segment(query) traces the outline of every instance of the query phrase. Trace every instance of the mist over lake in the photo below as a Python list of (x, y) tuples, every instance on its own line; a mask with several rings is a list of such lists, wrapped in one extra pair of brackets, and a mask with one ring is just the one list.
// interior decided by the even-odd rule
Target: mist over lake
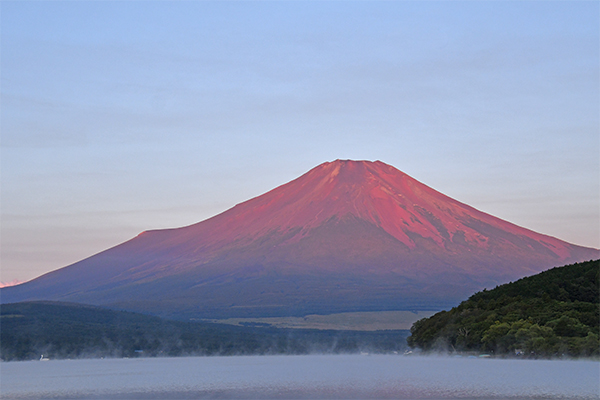
[(251, 356), (72, 360), (13, 362), (0, 364), (2, 379), (2, 399), (140, 399), (253, 398), (278, 399), (301, 398), (316, 399), (331, 398), (370, 399), (374, 398), (417, 399), (595, 399), (599, 397), (600, 363), (592, 361), (481, 359), (384, 355), (311, 355), (307, 356)]

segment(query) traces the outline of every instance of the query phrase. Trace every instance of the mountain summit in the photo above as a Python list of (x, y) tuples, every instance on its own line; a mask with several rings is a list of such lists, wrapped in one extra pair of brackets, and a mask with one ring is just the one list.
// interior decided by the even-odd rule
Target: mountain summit
[(296, 179), (202, 222), (182, 228), (147, 231), (122, 244), (24, 284), (2, 290), (2, 303), (26, 300), (55, 300), (85, 303), (175, 317), (275, 316), (358, 311), (438, 309), (453, 306), (476, 291), (567, 263), (599, 258), (599, 250), (574, 245), (515, 225), (477, 210), (440, 193), (383, 162), (336, 160), (318, 166)]

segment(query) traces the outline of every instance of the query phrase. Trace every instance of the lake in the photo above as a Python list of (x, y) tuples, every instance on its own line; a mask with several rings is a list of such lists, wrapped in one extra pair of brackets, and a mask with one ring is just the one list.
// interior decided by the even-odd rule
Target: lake
[(243, 398), (260, 399), (498, 399), (599, 399), (600, 363), (592, 361), (540, 360), (517, 360), (385, 355), (309, 355), (305, 356), (250, 356), (63, 360), (15, 362), (0, 362), (1, 391), (2, 399), (209, 399)]

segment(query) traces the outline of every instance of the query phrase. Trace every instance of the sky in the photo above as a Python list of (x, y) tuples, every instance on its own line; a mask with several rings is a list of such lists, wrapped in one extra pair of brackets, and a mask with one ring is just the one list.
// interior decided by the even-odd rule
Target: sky
[(439, 191), (480, 210), (541, 233), (584, 246), (600, 248), (600, 3), (595, 1), (426, 2), (406, 1), (199, 2), (122, 1), (54, 2), (0, 1), (0, 282), (26, 281), (126, 241), (145, 230), (178, 227), (196, 223), (296, 178), (318, 164), (337, 159), (382, 160)]

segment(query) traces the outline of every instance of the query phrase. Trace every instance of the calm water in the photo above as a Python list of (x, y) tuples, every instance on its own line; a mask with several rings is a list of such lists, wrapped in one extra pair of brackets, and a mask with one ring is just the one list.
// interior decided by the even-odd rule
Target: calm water
[(591, 361), (547, 361), (388, 356), (384, 355), (341, 355), (337, 356), (258, 356), (122, 359), (9, 362), (0, 364), (1, 389), (2, 399), (193, 399), (201, 398), (332, 399), (375, 399), (599, 399), (600, 363)]

